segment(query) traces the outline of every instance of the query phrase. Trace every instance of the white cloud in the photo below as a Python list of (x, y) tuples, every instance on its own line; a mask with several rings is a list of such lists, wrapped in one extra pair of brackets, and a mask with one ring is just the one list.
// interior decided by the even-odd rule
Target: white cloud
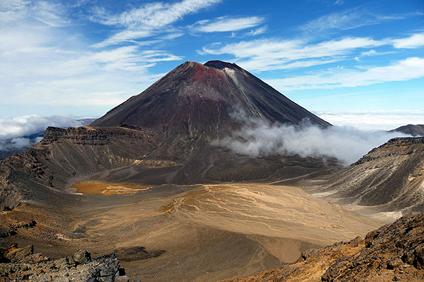
[(260, 27), (247, 33), (248, 36), (254, 36), (262, 34), (266, 32), (267, 30), (267, 26), (263, 26), (261, 27)]
[[(348, 30), (370, 25), (378, 24), (384, 21), (404, 19), (407, 15), (403, 15), (381, 16), (376, 14), (370, 13), (363, 9), (356, 8), (352, 9), (349, 9), (342, 12), (337, 12), (322, 16), (305, 24), (299, 27), (301, 31), (312, 34), (323, 34), (337, 30)], [(339, 0), (334, 3), (338, 5), (342, 5), (344, 1)]]
[(135, 39), (136, 40), (152, 36), (154, 33), (150, 30), (145, 29), (147, 30), (125, 30), (117, 33), (113, 35), (105, 40), (98, 43), (92, 45), (92, 47), (99, 48), (103, 48), (108, 46), (126, 42), (135, 42)]
[(362, 51), (361, 56), (372, 56), (377, 54), (378, 53), (374, 50), (370, 50), (370, 51), (363, 52)]
[[(81, 126), (82, 122), (79, 121), (74, 118), (65, 117), (61, 116), (53, 116), (45, 117), (35, 115), (31, 116), (26, 116), (11, 118), (0, 118), (0, 140), (15, 138), (19, 138), (33, 134), (43, 132), (48, 126), (63, 127), (72, 127)], [(23, 140), (16, 139), (16, 143)]]
[[(232, 54), (238, 59), (237, 63), (248, 70), (255, 71), (261, 71), (293, 68), (317, 65), (333, 62), (341, 60), (344, 55), (350, 54), (357, 49), (374, 47), (386, 44), (381, 41), (376, 41), (370, 38), (352, 37), (348, 37), (338, 40), (325, 41), (315, 44), (310, 44), (304, 40), (289, 40), (263, 39), (229, 44), (221, 47), (216, 45), (203, 48), (202, 53), (207, 54), (219, 55), (224, 54)], [(305, 62), (304, 60), (310, 60)]]
[(395, 62), (388, 66), (374, 67), (363, 70), (357, 69), (339, 69), (328, 71), (313, 75), (306, 75), (281, 79), (271, 79), (266, 81), (281, 91), (288, 91), (302, 89), (328, 89), (340, 87), (350, 87), (363, 86), (392, 81), (404, 81), (424, 77), (424, 58), (412, 57), (399, 61)]
[(0, 37), (2, 41), (0, 49), (0, 99), (3, 105), (12, 104), (26, 105), (31, 104), (79, 105), (101, 104), (114, 105), (122, 102), (128, 97), (137, 93), (146, 88), (156, 80), (156, 75), (149, 74), (149, 68), (162, 61), (177, 61), (183, 58), (162, 50), (150, 50), (142, 47), (143, 44), (108, 49), (103, 51), (98, 49), (90, 50), (84, 40), (74, 29), (60, 28), (57, 22), (53, 25), (54, 18), (45, 14), (40, 14), (45, 20), (34, 20), (34, 16), (29, 16), (36, 8), (50, 11), (46, 6), (45, 2), (17, 2), (2, 2), (0, 13), (8, 13), (8, 22), (0, 17)]
[(53, 27), (58, 27), (65, 26), (70, 24), (70, 20), (66, 19), (66, 10), (63, 6), (58, 3), (54, 3), (43, 1), (38, 1), (40, 2), (35, 2), (32, 8), (32, 14), (35, 19), (43, 23)]
[(424, 33), (417, 33), (419, 34), (414, 34), (409, 37), (406, 38), (396, 39), (393, 40), (393, 46), (396, 48), (407, 48), (409, 49), (416, 48), (424, 46)]
[[(237, 31), (249, 28), (255, 27), (263, 23), (264, 19), (260, 17), (254, 17), (235, 18), (225, 17), (221, 17), (214, 20), (205, 20), (199, 21), (192, 26), (191, 28), (196, 31), (209, 33), (212, 32), (222, 32)], [(261, 30), (258, 31), (261, 32)]]
[(115, 26), (124, 28), (124, 30), (118, 32), (102, 42), (101, 42), (94, 46), (103, 47), (110, 45), (117, 44), (151, 36), (159, 32), (164, 34), (164, 31), (160, 29), (182, 19), (185, 16), (197, 12), (202, 9), (209, 7), (214, 4), (221, 2), (223, 0), (183, 0), (183, 1), (171, 4), (159, 2), (149, 3), (142, 6), (116, 15), (109, 13), (101, 8), (93, 9), (92, 13), (91, 20), (106, 25)]
[(24, 116), (12, 118), (0, 118), (0, 150), (5, 151), (12, 151), (18, 149), (25, 149), (41, 141), (42, 137), (38, 136), (43, 133), (47, 127), (51, 126), (65, 128), (83, 126), (83, 121), (68, 117), (60, 116), (48, 116), (46, 117), (33, 115), (31, 116)]
[(401, 126), (409, 124), (424, 124), (424, 110), (380, 110), (378, 111), (323, 111), (315, 112), (315, 114), (334, 125), (341, 126), (348, 126), (358, 128), (364, 130), (392, 130)]
[(246, 116), (244, 112), (237, 112), (232, 116), (237, 120), (245, 124), (240, 130), (235, 132), (230, 136), (214, 142), (215, 145), (224, 147), (232, 150), (237, 153), (255, 157), (263, 155), (272, 155), (276, 154), (287, 155), (298, 155), (302, 157), (333, 157), (338, 159), (343, 165), (348, 165), (356, 161), (373, 148), (382, 144), (395, 137), (405, 136), (404, 134), (396, 133), (390, 133), (378, 131), (363, 131), (350, 127), (342, 127), (334, 126), (324, 129), (305, 121), (299, 125), (275, 124), (271, 124), (259, 119)]

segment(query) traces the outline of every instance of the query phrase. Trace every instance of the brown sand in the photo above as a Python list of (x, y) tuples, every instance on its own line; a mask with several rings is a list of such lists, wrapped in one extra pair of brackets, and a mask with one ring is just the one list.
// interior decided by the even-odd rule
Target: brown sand
[(86, 195), (102, 195), (106, 196), (111, 195), (125, 195), (137, 193), (137, 192), (149, 189), (152, 187), (150, 186), (145, 186), (133, 184), (126, 184), (108, 183), (92, 181), (88, 181), (86, 182), (82, 182), (74, 184), (71, 188), (75, 188), (77, 193), (80, 193)]
[[(145, 247), (148, 251), (162, 250), (166, 251), (161, 256), (144, 260), (122, 261), (128, 275), (132, 280), (151, 281), (215, 281), (236, 276), (244, 276), (278, 267), (284, 262), (294, 262), (304, 250), (352, 239), (358, 235), (363, 236), (368, 232), (379, 227), (381, 223), (347, 211), (343, 207), (313, 197), (297, 187), (272, 185), (253, 183), (225, 183), (213, 185), (197, 185), (181, 192), (169, 193), (174, 189), (179, 189), (174, 185), (169, 186), (170, 190), (162, 194), (164, 187), (152, 187), (150, 193), (141, 193), (127, 196), (103, 197), (91, 197), (77, 196), (82, 204), (58, 218), (48, 219), (49, 215), (37, 216), (29, 215), (19, 221), (37, 219), (37, 225), (33, 228), (19, 230), (21, 236), (27, 236), (27, 242), (35, 243), (35, 249), (48, 255), (58, 250), (76, 250), (83, 247), (93, 253), (93, 256), (138, 247)], [(74, 186), (79, 193), (102, 195), (108, 193), (123, 194), (149, 188), (145, 186), (95, 182), (82, 182)], [(8, 213), (8, 219), (19, 212), (20, 207)], [(55, 231), (45, 231), (44, 225), (54, 227)], [(50, 238), (44, 238), (46, 233), (50, 234)], [(3, 218), (0, 212), (0, 223)]]

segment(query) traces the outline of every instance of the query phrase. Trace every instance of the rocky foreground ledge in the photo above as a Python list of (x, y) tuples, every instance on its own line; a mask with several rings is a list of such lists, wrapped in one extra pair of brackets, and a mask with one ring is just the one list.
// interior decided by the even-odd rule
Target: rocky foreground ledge
[(12, 244), (7, 250), (3, 250), (0, 254), (0, 282), (13, 281), (53, 281), (66, 282), (71, 281), (110, 282), (114, 281), (121, 282), (129, 282), (129, 278), (125, 275), (125, 271), (114, 254), (105, 255), (92, 259), (90, 253), (85, 250), (78, 250), (74, 255), (55, 260), (44, 257), (39, 253), (34, 253), (33, 246), (29, 245), (23, 248), (18, 248), (17, 244)]

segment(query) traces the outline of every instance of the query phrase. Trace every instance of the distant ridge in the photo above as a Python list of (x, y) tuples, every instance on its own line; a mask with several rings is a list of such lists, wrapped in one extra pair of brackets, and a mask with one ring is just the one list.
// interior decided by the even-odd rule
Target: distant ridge
[(411, 124), (407, 124), (409, 125), (402, 126), (392, 130), (389, 131), (392, 132), (400, 132), (416, 137), (424, 137), (424, 124), (419, 124), (415, 125)]

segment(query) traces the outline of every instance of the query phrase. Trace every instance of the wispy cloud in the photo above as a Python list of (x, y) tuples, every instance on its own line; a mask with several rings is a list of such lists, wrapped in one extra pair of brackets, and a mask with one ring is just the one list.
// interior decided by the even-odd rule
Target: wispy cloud
[(395, 48), (404, 48), (411, 49), (420, 47), (424, 46), (424, 33), (417, 33), (419, 34), (414, 34), (409, 37), (404, 38), (396, 39), (393, 40), (392, 43)]
[(48, 25), (52, 27), (61, 27), (69, 25), (70, 21), (67, 16), (66, 9), (62, 4), (58, 3), (53, 3), (45, 1), (29, 1), (19, 0), (13, 1), (9, 0), (5, 0), (0, 2), (0, 22), (9, 23), (23, 18), (32, 20), (35, 25), (37, 21), (40, 23)]
[(325, 41), (315, 44), (310, 44), (304, 40), (288, 40), (266, 39), (247, 41), (220, 46), (212, 45), (208, 47), (204, 47), (201, 53), (218, 55), (225, 54), (232, 54), (237, 58), (239, 64), (249, 70), (256, 71), (262, 71), (280, 69), (285, 69), (319, 65), (340, 60), (343, 56), (352, 53), (355, 49), (375, 47), (385, 43), (368, 38), (349, 37), (338, 40)]
[(265, 33), (267, 30), (267, 26), (263, 26), (256, 29), (252, 30), (246, 34), (249, 36), (255, 36)]
[[(222, 17), (212, 20), (203, 20), (198, 22), (191, 26), (192, 29), (199, 32), (204, 32), (208, 33), (215, 32), (226, 32), (243, 30), (249, 28), (256, 27), (264, 22), (264, 18), (253, 16), (255, 17), (244, 17), (238, 18)], [(257, 32), (261, 32), (261, 30), (257, 30)]]
[[(26, 104), (87, 105), (93, 104), (114, 105), (123, 101), (129, 96), (139, 92), (155, 81), (157, 77), (149, 72), (150, 68), (163, 61), (179, 61), (181, 57), (163, 50), (144, 48), (143, 44), (112, 48), (106, 50), (89, 48), (84, 40), (76, 30), (67, 28), (61, 28), (61, 24), (68, 24), (68, 20), (62, 21), (50, 13), (58, 11), (57, 15), (65, 14), (66, 8), (50, 2), (38, 1), (2, 1), (0, 7), (0, 37), (3, 41), (0, 45), (0, 98), (3, 104), (13, 103)], [(42, 13), (37, 13), (36, 20), (32, 14), (34, 9), (46, 11)], [(1, 15), (7, 16), (7, 21)]]
[(182, 19), (185, 16), (197, 12), (202, 9), (209, 7), (214, 4), (221, 2), (223, 0), (183, 0), (183, 1), (171, 4), (159, 2), (149, 3), (137, 8), (118, 14), (114, 14), (98, 7), (92, 10), (91, 20), (106, 25), (119, 27), (123, 29), (110, 37), (95, 45), (95, 47), (103, 47), (148, 37), (158, 33), (165, 33), (160, 29)]
[(328, 89), (342, 87), (350, 87), (370, 85), (390, 81), (404, 81), (424, 77), (424, 58), (413, 57), (395, 62), (390, 65), (377, 67), (373, 67), (365, 69), (339, 69), (327, 71), (313, 75), (306, 75), (280, 79), (272, 79), (266, 81), (281, 91), (289, 91), (303, 89)]
[[(369, 37), (348, 37), (314, 43), (309, 42), (307, 39), (297, 39), (285, 40), (273, 38), (271, 39), (259, 39), (247, 41), (242, 41), (225, 45), (218, 43), (203, 47), (199, 53), (216, 55), (229, 54), (234, 56), (237, 63), (241, 66), (252, 71), (266, 71), (270, 70), (302, 68), (326, 64), (349, 59), (354, 59), (359, 62), (360, 57), (368, 56), (389, 54), (400, 48), (419, 48), (424, 46), (424, 33), (417, 33), (405, 38), (384, 38), (380, 40), (375, 40)], [(395, 48), (391, 50), (377, 51), (374, 49), (383, 46), (387, 47), (391, 46)]]
[[(325, 34), (329, 32), (340, 30), (348, 30), (358, 28), (364, 26), (374, 25), (385, 21), (405, 19), (406, 15), (398, 15), (384, 16), (372, 13), (369, 12), (361, 8), (355, 8), (322, 16), (303, 25), (298, 28), (307, 33), (316, 35), (317, 34)], [(344, 1), (339, 0), (334, 3), (338, 5), (342, 5)]]

